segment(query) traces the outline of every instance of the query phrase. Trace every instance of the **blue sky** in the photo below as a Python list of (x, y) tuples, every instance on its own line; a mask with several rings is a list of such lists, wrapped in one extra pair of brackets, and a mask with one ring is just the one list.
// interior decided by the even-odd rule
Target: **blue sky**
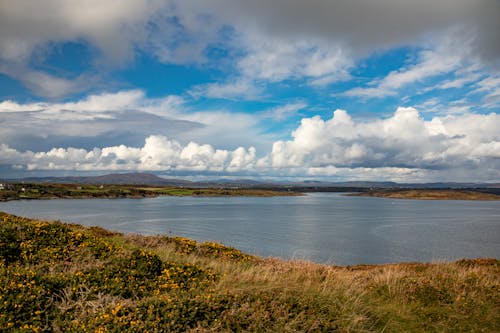
[(189, 178), (219, 177), (289, 179), (428, 181), (500, 181), (500, 2), (484, 0), (395, 1), (262, 0), (108, 1), (81, 0), (77, 4), (60, 0), (15, 1), (0, 0), (0, 177), (142, 171)]

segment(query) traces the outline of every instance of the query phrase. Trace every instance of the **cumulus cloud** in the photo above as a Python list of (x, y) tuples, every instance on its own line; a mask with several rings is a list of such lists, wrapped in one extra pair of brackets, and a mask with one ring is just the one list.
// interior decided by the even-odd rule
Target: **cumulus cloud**
[(289, 141), (278, 141), (273, 144), (272, 152), (266, 158), (273, 168), (298, 168), (306, 166), (317, 173), (323, 168), (385, 168), (433, 170), (448, 170), (456, 168), (469, 168), (473, 171), (487, 167), (498, 169), (500, 155), (498, 129), (500, 125), (500, 117), (494, 113), (487, 115), (466, 114), (461, 116), (436, 117), (429, 121), (422, 119), (416, 109), (399, 107), (391, 118), (366, 122), (356, 122), (343, 110), (336, 110), (333, 117), (326, 121), (317, 116), (303, 119), (300, 125), (292, 134), (293, 139)]
[(303, 119), (300, 125), (292, 134), (292, 140), (274, 142), (271, 152), (259, 158), (255, 148), (220, 149), (208, 144), (202, 144), (191, 141), (184, 145), (178, 141), (159, 135), (149, 135), (142, 147), (121, 145), (90, 149), (66, 148), (54, 148), (44, 152), (19, 151), (5, 144), (0, 145), (0, 164), (35, 170), (139, 170), (178, 172), (182, 171), (246, 174), (266, 176), (334, 176), (352, 179), (388, 179), (401, 181), (444, 180), (500, 180), (500, 138), (498, 132), (500, 117), (494, 113), (484, 115), (468, 114), (440, 117), (425, 121), (416, 109), (399, 107), (390, 118), (366, 121), (355, 121), (345, 110), (336, 110), (331, 119), (323, 120), (318, 116)]
[(104, 170), (140, 170), (217, 172), (247, 170), (252, 168), (255, 161), (255, 148), (251, 147), (247, 149), (239, 147), (233, 151), (215, 149), (210, 145), (191, 142), (184, 146), (177, 141), (161, 136), (150, 135), (145, 141), (144, 146), (140, 148), (130, 147), (123, 145), (100, 148), (89, 150), (73, 148), (54, 148), (46, 152), (34, 152), (28, 151), (20, 152), (4, 144), (0, 145), (0, 164), (10, 164), (20, 167), (24, 167), (28, 170), (77, 170), (81, 171)]

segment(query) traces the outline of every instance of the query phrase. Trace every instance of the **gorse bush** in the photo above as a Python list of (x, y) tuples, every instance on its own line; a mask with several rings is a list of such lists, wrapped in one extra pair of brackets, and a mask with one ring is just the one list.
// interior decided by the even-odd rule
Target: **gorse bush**
[(226, 259), (234, 261), (245, 262), (251, 261), (256, 258), (252, 256), (244, 253), (239, 250), (232, 247), (228, 247), (216, 242), (207, 242), (199, 243), (193, 240), (183, 237), (163, 237), (162, 239), (164, 244), (173, 243), (177, 252), (184, 254), (195, 254), (199, 256), (209, 257), (213, 258)]
[(263, 259), (245, 254), (236, 249), (212, 242), (200, 243), (180, 237), (122, 235), (96, 227), (87, 228), (75, 225), (26, 219), (0, 213), (0, 332), (306, 332), (420, 332), (424, 331), (475, 332), (500, 332), (500, 313), (498, 300), (500, 296), (500, 263), (495, 259), (461, 260), (454, 263), (426, 264), (406, 264), (346, 267), (327, 266), (304, 262), (287, 262), (275, 259)]
[[(0, 327), (4, 328), (37, 331), (50, 331), (58, 327), (74, 327), (75, 322), (94, 323), (93, 327), (98, 327), (101, 322), (96, 318), (101, 318), (99, 313), (81, 318), (77, 318), (74, 313), (60, 310), (58, 302), (69, 292), (71, 296), (66, 298), (64, 302), (93, 302), (104, 294), (124, 301), (137, 299), (173, 292), (185, 292), (207, 286), (215, 280), (215, 275), (208, 270), (188, 264), (162, 261), (156, 254), (139, 249), (126, 249), (95, 236), (90, 231), (78, 226), (29, 220), (3, 214), (0, 226)], [(112, 311), (103, 304), (102, 314)]]

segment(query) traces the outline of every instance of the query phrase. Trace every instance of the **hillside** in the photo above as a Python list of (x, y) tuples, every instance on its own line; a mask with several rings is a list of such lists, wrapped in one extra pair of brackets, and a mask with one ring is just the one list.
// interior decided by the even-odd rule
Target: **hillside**
[(27, 219), (0, 213), (0, 325), (5, 331), (22, 332), (235, 332), (271, 331), (276, 332), (388, 332), (459, 331), (500, 332), (500, 262), (495, 259), (462, 260), (452, 263), (422, 263), (343, 267), (320, 265), (307, 262), (292, 262), (254, 257), (216, 243), (199, 243), (179, 237), (123, 235), (95, 227), (88, 228), (77, 225)]

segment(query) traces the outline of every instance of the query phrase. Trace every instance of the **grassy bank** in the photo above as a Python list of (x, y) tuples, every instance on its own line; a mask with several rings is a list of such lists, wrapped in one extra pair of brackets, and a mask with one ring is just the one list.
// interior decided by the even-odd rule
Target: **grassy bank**
[(383, 189), (381, 190), (376, 190), (365, 192), (349, 194), (353, 196), (362, 196), (379, 197), (397, 199), (408, 199), (431, 200), (500, 200), (500, 196), (492, 193), (485, 193), (477, 191), (464, 190), (440, 189)]
[(262, 196), (266, 197), (275, 196), (280, 196), (301, 195), (298, 193), (285, 191), (252, 189), (248, 188), (190, 188), (166, 186), (149, 186), (149, 187), (129, 185), (101, 185), (67, 184), (56, 184), (34, 183), (27, 184), (21, 183), (7, 184), (3, 190), (0, 190), (0, 201), (4, 201), (26, 199), (30, 200), (43, 199), (55, 199), (59, 198), (72, 199), (97, 198), (139, 198), (163, 196)]
[(337, 267), (303, 262), (292, 262), (254, 257), (216, 243), (199, 243), (179, 237), (124, 235), (97, 228), (27, 219), (0, 213), (0, 328), (14, 332), (159, 332), (180, 331), (203, 332), (262, 331), (285, 332), (420, 332), (424, 331), (475, 332), (500, 332), (500, 262), (494, 259), (461, 260), (453, 263), (376, 265), (372, 266)]

